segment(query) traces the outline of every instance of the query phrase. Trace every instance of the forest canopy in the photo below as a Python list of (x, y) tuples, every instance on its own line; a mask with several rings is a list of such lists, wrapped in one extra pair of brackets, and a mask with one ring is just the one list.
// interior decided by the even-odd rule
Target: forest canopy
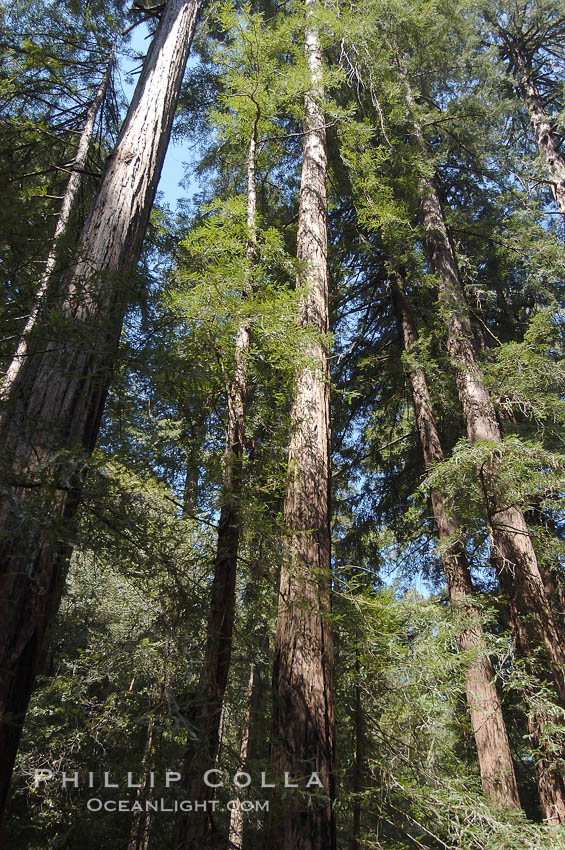
[[(565, 3), (561, 0), (288, 0), (284, 2), (16, 0), (0, 9), (0, 178), (4, 200), (0, 231), (0, 846), (16, 850), (126, 848), (130, 850), (260, 850), (540, 850), (565, 847), (565, 385), (563, 287), (565, 272)], [(161, 173), (172, 145), (186, 172), (174, 203)]]

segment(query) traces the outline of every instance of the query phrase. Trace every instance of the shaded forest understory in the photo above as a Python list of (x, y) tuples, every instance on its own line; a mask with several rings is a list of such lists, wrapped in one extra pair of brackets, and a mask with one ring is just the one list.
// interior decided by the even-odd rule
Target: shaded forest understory
[[(562, 284), (565, 272), (565, 0), (291, 0), (282, 3), (192, 0), (91, 2), (18, 0), (0, 11), (0, 173), (4, 211), (0, 221), (0, 369), (0, 847), (12, 850), (196, 850), (540, 850), (565, 847), (565, 431)], [(170, 140), (183, 150), (186, 194), (173, 209), (157, 188)]]

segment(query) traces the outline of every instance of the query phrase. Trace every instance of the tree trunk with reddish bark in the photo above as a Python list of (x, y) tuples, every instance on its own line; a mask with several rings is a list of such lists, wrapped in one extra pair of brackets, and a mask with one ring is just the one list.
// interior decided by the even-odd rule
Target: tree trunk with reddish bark
[[(540, 571), (544, 584), (545, 591), (549, 601), (560, 637), (562, 645), (565, 646), (565, 576), (562, 565), (557, 561), (552, 560), (550, 563), (540, 564)], [(541, 498), (538, 494), (529, 496), (529, 507), (525, 515), (528, 526), (544, 529), (547, 534), (554, 536), (558, 535), (555, 519), (550, 513), (545, 512), (541, 506)]]
[[(431, 492), (432, 507), (440, 541), (443, 545), (441, 560), (452, 604), (460, 609), (467, 622), (459, 637), (459, 649), (474, 656), (466, 675), (466, 695), (477, 752), (482, 784), (485, 795), (496, 804), (507, 809), (520, 809), (520, 802), (508, 737), (501, 706), (494, 681), (494, 672), (487, 654), (480, 614), (473, 602), (473, 590), (466, 553), (457, 519), (446, 495), (435, 487)], [(390, 275), (389, 281), (400, 333), (406, 355), (406, 370), (411, 389), (419, 436), (426, 467), (430, 468), (443, 461), (444, 457), (424, 370), (413, 361), (414, 348), (417, 343), (417, 332), (400, 273)]]
[[(335, 828), (333, 812), (334, 706), (332, 633), (330, 617), (330, 531), (329, 508), (330, 476), (330, 414), (328, 350), (322, 336), (328, 332), (327, 207), (326, 173), (327, 163), (323, 102), (322, 55), (318, 34), (311, 20), (315, 0), (307, 0), (306, 51), (312, 86), (306, 97), (302, 169), (296, 254), (306, 268), (296, 281), (301, 295), (300, 322), (321, 336), (310, 343), (306, 355), (308, 363), (301, 368), (295, 382), (291, 413), (291, 432), (289, 452), (289, 473), (284, 509), (286, 532), (281, 573), (273, 678), (273, 721), (272, 754), (273, 770), (279, 780), (286, 775), (300, 786), (276, 801), (271, 834), (272, 846), (280, 850), (332, 850), (335, 846)], [(324, 786), (315, 797), (305, 791), (305, 781), (315, 772)]]
[(35, 297), (35, 302), (28, 317), (15, 353), (6, 372), (0, 391), (0, 401), (8, 401), (11, 389), (22, 367), (28, 351), (28, 339), (41, 317), (41, 310), (46, 301), (48, 288), (54, 278), (61, 245), (67, 236), (72, 215), (78, 200), (83, 180), (83, 173), (86, 166), (94, 132), (96, 118), (105, 99), (114, 61), (114, 48), (112, 48), (106, 71), (93, 100), (89, 107), (80, 137), (75, 156), (70, 166), (70, 176), (64, 194), (56, 225), (51, 248)]
[[(518, 610), (529, 623), (531, 649), (540, 648), (544, 651), (559, 699), (565, 706), (565, 655), (546, 594), (528, 529), (522, 512), (512, 505), (507, 505), (498, 492), (497, 459), (494, 452), (492, 460), (477, 471), (491, 534), (492, 551), (500, 578), (508, 577), (504, 586), (512, 592)], [(471, 444), (480, 439), (501, 443), (501, 435), (492, 401), (484, 382), (480, 365), (475, 349), (469, 313), (454, 253), (448, 235), (438, 194), (431, 182), (424, 178), (421, 182), (421, 197), (424, 225), (433, 266), (438, 279), (440, 303), (445, 316), (447, 332), (447, 344), (454, 370), (468, 436)]]
[[(534, 710), (529, 710), (527, 720), (528, 736), (534, 753), (536, 782), (542, 811), (547, 822), (554, 825), (565, 824), (565, 781), (552, 753), (545, 751), (543, 743), (543, 736), (546, 718), (543, 714)], [(511, 584), (511, 578), (506, 571), (501, 578), (501, 587), (508, 599), (508, 613), (510, 625), (516, 644), (517, 653), (526, 659), (531, 651), (530, 636), (514, 598)], [(531, 696), (527, 690), (524, 694), (526, 705), (535, 701), (535, 694)], [(529, 671), (534, 677), (540, 674), (533, 663), (529, 665)]]
[(174, 114), (201, 0), (169, 0), (152, 42), (113, 154), (110, 156), (79, 241), (75, 261), (49, 305), (57, 320), (49, 328), (45, 320), (37, 324), (29, 338), (27, 354), (10, 389), (0, 428), (0, 459), (3, 482), (0, 512), (0, 809), (4, 806), (24, 718), (43, 649), (45, 632), (56, 611), (68, 556), (72, 523), (80, 496), (86, 461), (95, 444), (128, 299), (128, 288), (135, 271), (169, 139)]
[[(496, 569), (501, 588), (513, 613), (510, 619), (517, 650), (529, 663), (531, 671), (546, 685), (548, 677), (553, 681), (557, 698), (565, 706), (565, 657), (525, 520), (521, 512), (498, 495), (497, 459), (494, 454), (492, 460), (477, 470), (491, 536), (491, 560)], [(448, 337), (448, 349), (452, 360), (470, 443), (482, 438), (500, 444), (501, 437), (492, 402), (483, 381), (479, 362), (474, 348), (469, 314), (438, 196), (431, 182), (423, 180), (422, 190), (422, 210), (431, 257), (439, 282), (440, 302), (446, 318)], [(538, 789), (545, 817), (550, 822), (565, 823), (565, 789), (559, 773), (549, 757), (538, 765)], [(530, 718), (532, 745), (536, 748), (539, 744), (544, 721), (534, 712)], [(543, 654), (544, 662), (540, 664), (539, 652)]]
[[(518, 508), (508, 504), (499, 491), (499, 459), (493, 450), (491, 459), (476, 470), (491, 538), (491, 558), (510, 609), (514, 614), (510, 619), (517, 648), (529, 664), (532, 672), (544, 686), (551, 680), (559, 703), (565, 707), (565, 654), (540, 573), (537, 559), (523, 514)], [(454, 250), (452, 246), (436, 186), (430, 178), (422, 176), (419, 183), (420, 202), (426, 242), (438, 284), (439, 301), (447, 332), (447, 346), (454, 372), (469, 441), (488, 440), (495, 444), (503, 442), (494, 407), (484, 380), (474, 341), (469, 309)], [(548, 805), (548, 795), (539, 787), (540, 797), (546, 818), (552, 822), (565, 816), (565, 800), (562, 783), (556, 781), (553, 788), (554, 800)], [(421, 126), (415, 119), (414, 130), (422, 154), (426, 154), (426, 144)], [(406, 86), (408, 106), (414, 110), (416, 103), (406, 75), (401, 71)], [(534, 724), (539, 727), (541, 720), (537, 717)]]

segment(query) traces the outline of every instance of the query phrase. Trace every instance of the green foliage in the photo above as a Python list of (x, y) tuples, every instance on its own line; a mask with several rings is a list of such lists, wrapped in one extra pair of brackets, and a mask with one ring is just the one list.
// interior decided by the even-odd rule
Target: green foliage
[[(499, 503), (524, 510), (556, 615), (563, 610), (564, 383), (562, 349), (561, 281), (565, 270), (561, 224), (549, 192), (508, 46), (510, 35), (525, 39), (551, 121), (563, 125), (563, 4), (452, 0), (363, 0), (355, 4), (331, 1), (313, 10), (324, 50), (330, 205), (328, 216), (332, 331), (329, 340), (332, 385), (334, 624), (336, 640), (338, 847), (351, 847), (354, 806), (361, 805), (361, 847), (388, 850), (538, 850), (565, 847), (563, 828), (543, 824), (534, 786), (534, 762), (548, 752), (562, 765), (563, 711), (511, 644), (505, 605), (489, 563), (490, 546), (480, 470), (489, 469)], [(242, 324), (250, 328), (249, 379), (234, 647), (223, 717), (221, 768), (238, 770), (250, 668), (255, 665), (259, 684), (253, 707), (248, 772), (269, 771), (270, 691), (292, 387), (313, 333), (298, 326), (295, 247), (304, 100), (309, 81), (304, 55), (304, 4), (220, 3), (204, 10), (198, 60), (188, 69), (175, 135), (195, 150), (200, 191), (174, 213), (155, 207), (132, 297), (98, 447), (90, 461), (78, 526), (63, 605), (27, 723), (13, 794), (10, 847), (127, 847), (132, 817), (87, 813), (88, 789), (33, 788), (34, 768), (134, 771), (179, 769), (188, 741), (193, 741), (222, 488), (227, 386), (234, 377), (234, 340)], [(0, 72), (0, 133), (6, 210), (0, 229), (8, 360), (50, 244), (51, 224), (75, 130), (123, 16), (122, 7), (25, 2), (3, 12), (0, 22), (4, 63)], [(483, 795), (465, 698), (465, 674), (476, 655), (458, 652), (458, 636), (468, 623), (464, 607), (448, 604), (439, 556), (454, 540), (438, 543), (429, 496), (435, 487), (455, 510), (477, 589), (473, 600), (481, 614), (508, 727), (525, 814), (498, 812)], [(417, 187), (422, 176), (436, 180), (464, 283), (484, 375), (503, 430), (503, 443), (467, 440), (421, 222)], [(446, 461), (425, 470), (407, 375), (416, 366), (426, 377)], [(388, 280), (397, 270), (404, 278), (419, 338), (409, 355), (403, 353)], [(250, 229), (246, 200), (249, 144), (256, 137), (257, 219)], [(243, 850), (265, 847), (265, 819), (255, 813), (247, 819)], [(149, 850), (175, 846), (174, 817), (151, 827)], [(99, 170), (113, 133), (111, 103), (91, 165)], [(546, 720), (537, 748), (527, 738), (527, 710)], [(53, 494), (38, 486), (33, 516), (39, 521)], [(421, 124), (426, 154), (415, 140), (414, 119)], [(227, 833), (227, 814), (217, 818), (219, 833)], [(65, 467), (66, 454), (45, 463)]]
[[(432, 597), (427, 599), (412, 591), (402, 595), (389, 588), (374, 594), (359, 577), (336, 594), (339, 681), (340, 735), (354, 749), (356, 693), (360, 691), (362, 711), (363, 789), (357, 796), (362, 808), (362, 830), (364, 846), (400, 849), (416, 846), (482, 850), (497, 848), (544, 848), (549, 840), (560, 848), (564, 839), (549, 827), (534, 825), (517, 813), (503, 813), (480, 799), (478, 776), (468, 758), (471, 731), (463, 709), (465, 671), (477, 656), (457, 653), (457, 637), (461, 628), (461, 616)], [(488, 647), (505, 703), (511, 699), (513, 689), (519, 692), (532, 683), (508, 649), (508, 635), (502, 635)], [(352, 792), (354, 764), (343, 756), (340, 762), (341, 787), (339, 797), (340, 814), (344, 816), (356, 797)], [(537, 697), (545, 709), (552, 704), (540, 693)], [(372, 824), (379, 823), (376, 833)]]
[[(121, 2), (101, 4), (94, 2), (83, 7), (75, 3), (34, 2), (19, 0), (7, 7), (0, 19), (0, 177), (3, 195), (3, 213), (0, 229), (2, 299), (0, 303), (0, 321), (5, 345), (0, 355), (7, 364), (32, 306), (44, 263), (50, 251), (56, 219), (86, 113), (108, 65), (112, 47), (118, 42), (124, 16)], [(71, 221), (70, 234), (61, 252), (65, 258), (76, 237), (116, 130), (117, 116), (117, 97), (112, 78), (98, 123), (83, 181), (83, 194)]]
[(514, 420), (516, 430), (527, 433), (534, 429), (545, 444), (558, 450), (563, 445), (562, 440), (565, 410), (562, 399), (565, 385), (561, 322), (562, 316), (547, 310), (535, 314), (521, 342), (510, 342), (500, 346), (494, 351), (495, 359), (486, 365), (485, 374), (494, 397), (502, 411)]

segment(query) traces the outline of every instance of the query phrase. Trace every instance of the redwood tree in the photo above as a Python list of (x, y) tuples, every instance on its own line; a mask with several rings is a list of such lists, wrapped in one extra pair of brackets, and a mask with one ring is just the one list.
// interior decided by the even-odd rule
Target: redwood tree
[[(473, 601), (473, 590), (462, 532), (453, 508), (447, 496), (438, 488), (433, 488), (430, 493), (433, 513), (442, 549), (441, 560), (447, 583), (451, 602), (460, 608), (466, 622), (459, 636), (459, 645), (462, 652), (471, 652), (476, 655), (469, 667), (466, 677), (466, 695), (477, 752), (482, 783), (485, 794), (503, 808), (521, 808), (508, 737), (494, 678), (494, 672), (487, 653), (480, 613)], [(397, 271), (388, 278), (403, 347), (406, 354), (406, 370), (413, 401), (419, 437), (426, 467), (443, 462), (444, 456), (424, 369), (413, 359), (418, 339), (415, 324), (401, 274)]]
[[(301, 292), (300, 321), (313, 335), (295, 383), (292, 405), (288, 479), (284, 510), (286, 534), (281, 572), (273, 681), (273, 768), (279, 778), (286, 773), (303, 787), (289, 792), (280, 821), (274, 824), (271, 841), (281, 850), (329, 850), (335, 846), (335, 829), (332, 804), (333, 794), (334, 722), (332, 633), (330, 615), (330, 409), (329, 364), (326, 338), (329, 327), (327, 247), (327, 166), (322, 53), (315, 21), (316, 0), (307, 0), (306, 53), (311, 85), (305, 99), (304, 139), (297, 240), (297, 259), (305, 266), (296, 283)], [(325, 788), (316, 799), (304, 799), (304, 782), (315, 771)]]
[(11, 387), (2, 416), (0, 447), (4, 487), (0, 504), (1, 532), (0, 553), (0, 806), (4, 806), (30, 694), (40, 665), (45, 633), (56, 609), (69, 552), (69, 527), (79, 502), (86, 461), (95, 444), (119, 340), (131, 279), (139, 256), (170, 135), (172, 123), (201, 0), (170, 0), (162, 14), (115, 148), (108, 162), (79, 240), (73, 266), (63, 278), (57, 292), (47, 300), (28, 343), (27, 357)]
[(518, 93), (525, 105), (531, 123), (544, 172), (561, 215), (565, 218), (565, 155), (559, 115), (562, 105), (561, 83), (556, 75), (557, 62), (563, 60), (563, 40), (565, 32), (565, 16), (561, 3), (542, 3), (524, 4), (522, 8), (500, 14), (499, 9), (486, 9), (485, 15), (499, 46), (499, 50), (515, 80)]
[[(535, 664), (536, 671), (542, 681), (550, 677), (561, 705), (565, 705), (565, 655), (542, 579), (533, 545), (523, 513), (516, 506), (507, 504), (500, 491), (498, 467), (500, 460), (494, 451), (491, 460), (483, 464), (477, 472), (491, 539), (491, 558), (509, 606), (511, 624), (518, 649), (531, 664), (536, 653), (543, 653), (547, 673), (539, 671), (539, 659)], [(446, 224), (437, 186), (429, 176), (422, 174), (419, 179), (418, 188), (422, 219), (427, 247), (438, 284), (439, 303), (445, 324), (448, 350), (462, 407), (463, 415), (469, 441), (486, 440), (500, 445), (502, 438), (493, 402), (485, 384), (474, 338), (470, 315), (456, 256)], [(565, 823), (565, 783), (550, 759), (538, 761), (538, 788), (543, 811), (550, 822)], [(408, 105), (412, 112), (414, 132), (421, 155), (426, 155), (425, 135), (415, 115), (416, 101), (407, 77), (399, 63), (399, 72), (405, 84)], [(544, 724), (540, 717), (530, 715), (530, 735), (534, 747), (539, 745)]]
[(70, 165), (70, 175), (63, 197), (54, 233), (51, 247), (37, 291), (34, 305), (28, 317), (15, 353), (6, 372), (0, 391), (0, 399), (8, 399), (11, 388), (26, 358), (29, 338), (40, 316), (42, 303), (46, 298), (49, 285), (54, 278), (61, 244), (67, 235), (72, 214), (77, 203), (82, 184), (82, 180), (94, 134), (96, 118), (105, 99), (114, 63), (114, 48), (112, 48), (107, 67), (96, 93), (88, 108), (73, 161)]

